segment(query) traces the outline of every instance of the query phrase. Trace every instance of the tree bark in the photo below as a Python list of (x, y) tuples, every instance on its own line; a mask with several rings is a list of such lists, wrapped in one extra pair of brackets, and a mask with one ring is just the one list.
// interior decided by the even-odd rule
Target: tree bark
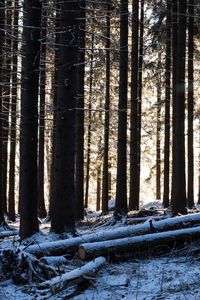
[(76, 98), (77, 76), (77, 69), (76, 69), (78, 49), (77, 44), (77, 19), (79, 15), (79, 8), (78, 1), (72, 2), (64, 1), (60, 3), (60, 35), (59, 44), (63, 46), (60, 47), (59, 59), (58, 78), (57, 101), (57, 107), (55, 135), (56, 140), (55, 151), (54, 176), (54, 184), (52, 210), (51, 226), (51, 230), (57, 233), (70, 232), (74, 232), (75, 226), (75, 182), (74, 178), (75, 166), (75, 118)]
[(188, 148), (188, 170), (187, 181), (188, 185), (187, 194), (187, 203), (189, 208), (192, 208), (194, 205), (194, 149), (193, 124), (194, 112), (193, 114), (194, 108), (194, 74), (193, 76), (194, 70), (193, 56), (194, 46), (194, 0), (189, 0), (188, 3), (188, 16), (189, 14), (188, 21), (188, 144), (187, 142)]
[(120, 216), (127, 213), (127, 92), (128, 70), (128, 0), (121, 0), (120, 13), (120, 60), (119, 73), (120, 71), (119, 80), (119, 93), (118, 116), (118, 130), (117, 161), (117, 171), (116, 192), (116, 196), (115, 209), (114, 213), (115, 217)]
[(163, 205), (166, 209), (169, 205), (169, 192), (170, 160), (170, 116), (171, 84), (171, 8), (172, 8), (171, 4), (171, 0), (167, 0), (167, 7), (166, 28), (166, 47), (165, 68), (165, 124), (164, 145), (164, 181), (163, 186), (164, 184), (163, 191)]
[(200, 227), (194, 227), (196, 228), (191, 228), (172, 231), (168, 231), (163, 233), (154, 233), (141, 236), (119, 239), (110, 241), (110, 240), (102, 242), (90, 243), (85, 243), (79, 246), (79, 255), (82, 260), (94, 259), (97, 256), (101, 255), (112, 258), (112, 256), (116, 256), (120, 255), (124, 257), (129, 255), (134, 256), (135, 253), (140, 253), (141, 250), (146, 250), (151, 249), (156, 246), (163, 245), (169, 245), (173, 246), (179, 243), (192, 242), (190, 241), (199, 239), (200, 235)]
[(19, 194), (20, 200), (20, 235), (21, 239), (24, 239), (39, 231), (38, 218), (37, 219), (38, 207), (37, 197), (38, 193), (37, 184), (37, 146), (38, 138), (37, 140), (38, 128), (38, 98), (39, 78), (40, 44), (41, 10), (41, 2), (38, 0), (31, 1), (27, 0), (24, 2), (23, 47), (23, 51), (24, 55), (22, 63), (22, 90), (21, 101), (20, 148), (20, 190)]
[(148, 234), (150, 233), (157, 232), (170, 231), (200, 225), (200, 214), (192, 214), (194, 215), (180, 216), (182, 217), (171, 218), (164, 220), (154, 222), (150, 221), (143, 224), (139, 224), (134, 226), (130, 225), (119, 228), (113, 228), (109, 230), (88, 234), (82, 236), (59, 241), (49, 242), (40, 243), (40, 245), (32, 245), (26, 248), (25, 251), (35, 255), (35, 256), (40, 257), (47, 255), (51, 256), (54, 255), (74, 254), (77, 250), (79, 245), (83, 243), (83, 242), (88, 243), (110, 240)]
[(173, 155), (175, 156), (173, 163), (175, 164), (175, 168), (173, 176), (172, 181), (174, 180), (174, 197), (172, 205), (172, 208), (175, 213), (186, 213), (186, 190), (185, 167), (185, 128), (184, 124), (185, 120), (185, 65), (186, 43), (186, 22), (187, 4), (187, 0), (179, 0), (178, 19), (178, 30), (177, 53), (177, 63), (176, 86), (175, 111), (175, 128), (174, 145), (175, 147)]
[(52, 292), (53, 296), (54, 295), (69, 286), (73, 284), (76, 284), (81, 282), (85, 280), (89, 277), (94, 276), (95, 273), (105, 264), (106, 260), (104, 257), (99, 257), (94, 260), (81, 267), (62, 275), (51, 279), (44, 282), (39, 285), (39, 289), (45, 289), (50, 288)]
[(139, 27), (139, 1), (133, 1), (132, 8), (132, 53), (131, 58), (132, 56), (131, 71), (131, 112), (130, 129), (131, 127), (130, 136), (130, 188), (129, 209), (131, 210), (135, 210), (139, 209), (139, 200), (138, 177), (138, 49)]
[(102, 210), (103, 214), (108, 212), (109, 190), (109, 131), (110, 115), (109, 111), (110, 107), (110, 30), (111, 14), (110, 9), (111, 11), (111, 5), (109, 0), (107, 5), (106, 26), (106, 85), (105, 106), (105, 110), (104, 131), (104, 145), (103, 162), (102, 183)]

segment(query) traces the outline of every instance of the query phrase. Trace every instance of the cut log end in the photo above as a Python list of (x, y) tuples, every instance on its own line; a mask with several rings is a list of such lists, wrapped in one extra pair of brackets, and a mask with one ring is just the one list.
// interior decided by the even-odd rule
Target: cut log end
[(79, 255), (80, 259), (85, 260), (86, 258), (86, 252), (83, 246), (80, 246), (78, 251), (79, 253)]

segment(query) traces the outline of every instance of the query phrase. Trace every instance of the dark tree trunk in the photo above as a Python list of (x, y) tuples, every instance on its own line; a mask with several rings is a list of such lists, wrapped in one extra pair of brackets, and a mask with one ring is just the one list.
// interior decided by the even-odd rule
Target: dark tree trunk
[(18, 34), (18, 7), (19, 5), (18, 0), (15, 0), (14, 4), (13, 23), (12, 35), (16, 37), (12, 41), (12, 89), (11, 112), (11, 116), (10, 137), (10, 150), (9, 173), (9, 184), (8, 205), (9, 203), (8, 210), (8, 214), (9, 218), (11, 221), (15, 221), (15, 167), (16, 145), (16, 107), (17, 103), (18, 85), (17, 71), (18, 51), (18, 42), (17, 38)]
[(101, 196), (101, 164), (98, 164), (97, 167), (97, 192), (96, 207), (96, 211), (99, 211), (100, 210)]
[(143, 75), (143, 69), (142, 71), (143, 65), (143, 61), (144, 41), (144, 0), (141, 0), (140, 9), (140, 18), (139, 31), (140, 29), (139, 35), (140, 33), (139, 40), (139, 51), (138, 72), (138, 135), (137, 140), (138, 138), (137, 149), (137, 156), (138, 160), (137, 165), (138, 170), (137, 177), (137, 192), (138, 198), (137, 202), (139, 203), (140, 197), (140, 181), (141, 161), (141, 127), (142, 107), (142, 95)]
[(184, 124), (185, 118), (185, 61), (186, 39), (186, 20), (187, 4), (187, 0), (179, 0), (178, 19), (178, 28), (177, 51), (177, 63), (176, 86), (175, 111), (175, 115), (174, 146), (175, 148), (173, 152), (174, 158), (173, 162), (175, 165), (174, 172), (172, 180), (174, 181), (174, 197), (172, 205), (172, 208), (175, 213), (186, 213), (186, 190), (185, 167), (185, 128)]
[[(4, 37), (4, 25), (5, 13), (5, 9), (3, 9), (5, 6), (5, 1), (1, 0), (0, 3), (0, 5), (2, 9), (0, 9), (0, 18), (1, 22), (0, 29), (0, 56), (2, 59), (3, 55)], [(0, 223), (1, 225), (4, 221), (3, 207), (2, 188), (2, 178), (3, 180), (2, 172), (2, 168), (0, 168)], [(2, 165), (2, 158), (3, 160), (2, 153), (2, 149), (3, 145), (2, 140), (2, 134), (3, 128), (2, 118), (0, 118), (0, 162)], [(3, 82), (3, 62), (1, 58), (0, 63), (0, 82)], [(3, 90), (2, 86), (0, 86), (0, 112), (2, 115), (2, 106)]]
[(45, 134), (44, 136), (45, 130), (45, 100), (46, 68), (46, 48), (45, 39), (47, 32), (47, 16), (45, 8), (42, 10), (41, 31), (41, 36), (43, 43), (41, 43), (40, 53), (40, 94), (39, 117), (39, 125), (38, 158), (38, 214), (40, 218), (44, 218), (48, 215), (47, 214), (45, 206), (44, 189), (44, 154)]
[[(54, 184), (52, 210), (51, 226), (51, 230), (58, 233), (67, 232), (74, 232), (75, 226), (75, 183), (74, 179), (75, 163), (75, 110), (76, 104), (77, 70), (75, 65), (77, 62), (77, 20), (79, 13), (79, 8), (78, 1), (72, 2), (64, 1), (60, 3), (61, 12), (60, 17), (60, 39), (59, 44), (64, 46), (60, 46), (58, 75), (57, 102), (56, 128), (55, 135), (56, 139), (54, 171)], [(70, 30), (66, 30), (66, 28), (70, 28)]]
[(177, 0), (172, 0), (172, 23), (171, 21), (172, 27), (172, 120), (173, 118), (172, 125), (172, 172), (171, 193), (171, 204), (173, 204), (175, 197), (175, 180), (176, 182), (175, 173), (175, 137), (176, 117), (176, 87), (177, 59), (177, 36), (178, 38), (177, 31), (177, 18), (178, 4)]
[(79, 51), (78, 58), (77, 87), (77, 98), (76, 107), (77, 107), (76, 116), (76, 168), (75, 172), (76, 176), (76, 184), (75, 188), (76, 198), (76, 218), (79, 220), (84, 218), (84, 87), (85, 67), (84, 62), (85, 64), (85, 28), (86, 18), (85, 5), (85, 1), (80, 1), (80, 10), (79, 33)]
[(161, 62), (161, 58), (159, 53), (158, 64), (159, 71), (158, 69), (157, 95), (157, 121), (156, 140), (156, 199), (161, 199), (161, 81), (160, 74)]
[(167, 6), (166, 27), (166, 47), (165, 68), (165, 121), (164, 148), (164, 180), (163, 201), (163, 205), (166, 209), (169, 205), (169, 182), (170, 160), (170, 110), (171, 88), (171, 0), (167, 0)]
[(130, 125), (131, 129), (130, 134), (130, 189), (129, 210), (135, 210), (139, 209), (139, 200), (138, 177), (138, 42), (139, 34), (138, 36), (139, 30), (139, 1), (133, 1), (132, 8), (132, 48), (131, 79), (131, 116)]
[(94, 34), (92, 34), (91, 52), (90, 63), (90, 68), (89, 91), (89, 96), (88, 115), (88, 127), (87, 146), (86, 167), (86, 176), (85, 195), (85, 206), (87, 209), (88, 205), (89, 186), (89, 180), (90, 166), (90, 162), (91, 144), (91, 119), (92, 115), (91, 113), (92, 103), (92, 99), (93, 81), (93, 66), (94, 52), (93, 47), (94, 49)]
[(194, 206), (194, 154), (193, 149), (194, 145), (193, 136), (193, 121), (194, 99), (194, 78), (193, 73), (194, 71), (193, 64), (194, 36), (194, 0), (189, 0), (188, 5), (188, 13), (189, 17), (188, 28), (188, 177), (187, 175), (188, 181), (188, 188), (187, 195), (188, 207), (191, 208)]
[(102, 183), (102, 209), (103, 213), (107, 213), (108, 212), (109, 190), (109, 121), (110, 117), (109, 113), (110, 105), (110, 13), (111, 5), (109, 2), (107, 6), (106, 27), (106, 79), (106, 84), (105, 105), (105, 110), (104, 131), (104, 145), (103, 162)]
[(23, 45), (23, 52), (24, 54), (22, 64), (22, 85), (21, 108), (21, 124), (20, 147), (20, 237), (24, 239), (32, 235), (33, 233), (38, 232), (39, 228), (37, 215), (38, 211), (38, 201), (37, 197), (38, 193), (37, 184), (37, 144), (38, 122), (38, 96), (39, 78), (40, 44), (39, 42), (40, 38), (41, 16), (41, 2), (38, 0), (31, 1), (29, 0), (25, 0), (24, 4)]
[(119, 216), (127, 213), (127, 91), (128, 69), (128, 0), (121, 0), (120, 13), (120, 60), (119, 73), (120, 71), (119, 80), (119, 103), (118, 107), (119, 111), (118, 114), (118, 127), (117, 166), (116, 198), (115, 209), (114, 215)]

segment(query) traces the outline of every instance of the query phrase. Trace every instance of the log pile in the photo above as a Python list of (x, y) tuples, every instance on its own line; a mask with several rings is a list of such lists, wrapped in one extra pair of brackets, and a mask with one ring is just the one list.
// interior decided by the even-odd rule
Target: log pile
[[(3, 257), (2, 262), (4, 262), (4, 271), (8, 270), (9, 262), (9, 257), (12, 257), (12, 261), (16, 261), (10, 267), (10, 274), (14, 274), (17, 276), (12, 276), (16, 283), (23, 283), (23, 278), (25, 283), (36, 282), (38, 293), (49, 293), (54, 295), (71, 285), (77, 284), (81, 282), (87, 281), (104, 265), (106, 261), (115, 258), (120, 259), (126, 257), (135, 257), (135, 254), (143, 252), (148, 253), (149, 249), (153, 249), (161, 247), (171, 247), (171, 249), (177, 244), (185, 246), (185, 242), (190, 243), (194, 241), (200, 240), (200, 213), (171, 218), (161, 217), (161, 220), (156, 221), (158, 216), (151, 216), (144, 224), (130, 225), (121, 225), (121, 227), (114, 227), (95, 229), (95, 232), (72, 238), (50, 242), (41, 243), (37, 245), (20, 246), (17, 253), (12, 253), (9, 251), (5, 251)], [(78, 266), (69, 267), (71, 259), (68, 258), (78, 256)], [(89, 264), (84, 261), (90, 260)]]

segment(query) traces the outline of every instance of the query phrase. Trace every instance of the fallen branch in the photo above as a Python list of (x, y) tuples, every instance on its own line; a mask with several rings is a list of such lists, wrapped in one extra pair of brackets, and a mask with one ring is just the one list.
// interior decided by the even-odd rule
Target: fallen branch
[(96, 273), (99, 269), (106, 261), (107, 260), (103, 257), (99, 257), (92, 261), (81, 267), (62, 275), (51, 279), (44, 282), (39, 285), (38, 289), (42, 290), (46, 289), (50, 289), (52, 293), (54, 295), (64, 289), (68, 286), (74, 284), (80, 283), (82, 281), (86, 280), (87, 277), (90, 277)]
[(173, 231), (169, 231), (160, 233), (149, 234), (142, 236), (132, 237), (114, 240), (92, 243), (87, 243), (80, 245), (79, 250), (79, 255), (81, 259), (85, 260), (93, 258), (100, 255), (106, 256), (134, 254), (134, 251), (139, 250), (147, 249), (156, 246), (160, 245), (194, 240), (200, 237), (200, 225), (199, 227), (183, 229)]
[(24, 250), (32, 254), (38, 257), (47, 256), (68, 254), (74, 254), (78, 249), (79, 245), (86, 243), (96, 242), (100, 241), (113, 240), (121, 238), (142, 235), (150, 233), (167, 231), (180, 229), (183, 228), (188, 228), (193, 226), (200, 225), (200, 214), (190, 214), (192, 215), (180, 216), (182, 217), (169, 218), (165, 220), (157, 221), (151, 220), (143, 224), (125, 226), (118, 228), (114, 228), (102, 231), (96, 233), (88, 234), (82, 236), (58, 241), (48, 242), (42, 243), (38, 245), (31, 245)]

